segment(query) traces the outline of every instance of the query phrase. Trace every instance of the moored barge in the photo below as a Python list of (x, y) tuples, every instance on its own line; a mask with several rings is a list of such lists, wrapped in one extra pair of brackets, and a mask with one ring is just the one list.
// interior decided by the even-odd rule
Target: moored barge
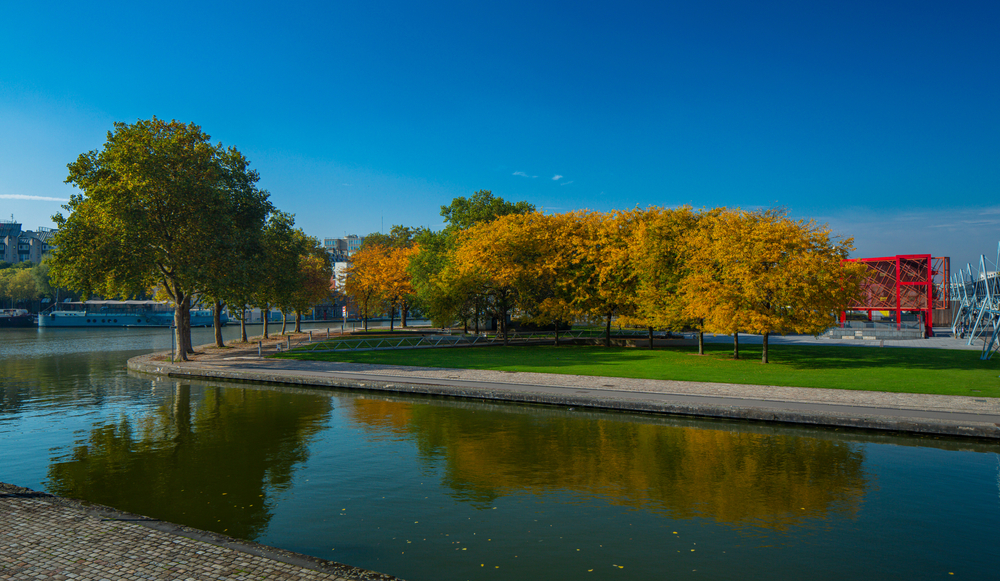
[[(174, 307), (164, 302), (131, 300), (124, 301), (92, 300), (91, 301), (58, 303), (50, 309), (40, 314), (38, 320), (39, 327), (83, 327), (87, 328), (104, 327), (171, 327), (174, 317)], [(202, 327), (213, 326), (212, 310), (191, 308), (190, 313), (191, 327)], [(228, 317), (223, 313), (222, 324), (228, 323)]]
[(0, 310), (0, 328), (18, 328), (31, 327), (35, 325), (34, 317), (26, 310), (22, 309), (15, 309), (4, 309)]

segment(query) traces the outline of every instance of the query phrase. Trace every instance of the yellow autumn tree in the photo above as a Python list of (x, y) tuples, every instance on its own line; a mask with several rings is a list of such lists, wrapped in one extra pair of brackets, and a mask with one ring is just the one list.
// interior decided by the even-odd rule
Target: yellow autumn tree
[(540, 275), (546, 271), (544, 256), (547, 251), (545, 235), (551, 218), (537, 212), (527, 214), (509, 214), (488, 222), (479, 223), (461, 232), (453, 256), (453, 279), (476, 289), (487, 312), (497, 318), (500, 332), (506, 346), (509, 336), (508, 321), (516, 311), (521, 319), (538, 317), (538, 306), (546, 293), (545, 288), (551, 277)]
[(761, 334), (763, 338), (762, 363), (768, 363), (768, 338), (770, 333), (820, 333), (834, 324), (833, 314), (845, 308), (856, 292), (864, 271), (842, 261), (853, 248), (851, 238), (840, 240), (832, 238), (829, 228), (810, 221), (791, 220), (783, 210), (747, 211), (738, 210), (722, 211), (705, 219), (689, 246), (688, 263), (689, 272), (681, 284), (687, 316), (704, 320), (706, 330), (734, 335), (740, 331)]
[(616, 211), (609, 214), (592, 213), (581, 217), (582, 221), (578, 241), (583, 253), (573, 284), (574, 304), (578, 311), (594, 319), (603, 319), (605, 323), (605, 346), (610, 346), (610, 330), (613, 317), (618, 316), (626, 319), (634, 314), (638, 274), (631, 264), (630, 240), (642, 223), (644, 211), (637, 209), (626, 211)]
[(652, 329), (675, 330), (692, 327), (698, 329), (699, 354), (703, 354), (703, 325), (701, 320), (687, 316), (685, 298), (680, 285), (688, 274), (688, 250), (702, 220), (718, 214), (720, 210), (695, 211), (689, 205), (676, 208), (651, 207), (644, 212), (629, 239), (628, 258), (630, 267), (636, 274), (634, 311), (625, 319), (628, 323), (647, 327), (650, 331), (650, 347), (652, 347)]
[(381, 287), (378, 292), (390, 317), (390, 331), (393, 330), (395, 314), (398, 308), (402, 318), (402, 326), (406, 326), (406, 318), (411, 298), (415, 293), (410, 275), (407, 268), (411, 257), (417, 254), (420, 250), (415, 246), (408, 247), (385, 247), (385, 252), (380, 256), (378, 261), (380, 272), (378, 279)]
[(598, 214), (585, 210), (544, 216), (535, 222), (536, 230), (533, 237), (541, 249), (533, 266), (535, 281), (530, 321), (544, 325), (552, 324), (555, 334), (555, 344), (559, 345), (559, 324), (573, 321), (585, 313), (586, 298), (590, 293), (580, 293), (580, 285), (592, 280), (594, 271), (590, 258), (590, 248), (595, 230), (594, 226), (601, 219)]
[(364, 330), (368, 330), (368, 319), (380, 311), (384, 299), (383, 292), (384, 286), (380, 279), (385, 258), (389, 251), (388, 247), (376, 244), (362, 248), (351, 257), (351, 264), (346, 270), (343, 285), (344, 291), (357, 308), (359, 316), (362, 317)]

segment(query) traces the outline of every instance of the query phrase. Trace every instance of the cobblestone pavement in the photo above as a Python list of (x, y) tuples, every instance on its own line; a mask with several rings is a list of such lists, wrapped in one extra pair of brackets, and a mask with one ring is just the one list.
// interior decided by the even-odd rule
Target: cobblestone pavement
[(93, 580), (177, 579), (186, 580), (278, 580), (391, 581), (397, 578), (260, 545), (93, 505), (88, 505), (0, 482), (0, 580), (20, 580), (39, 579), (88, 581)]

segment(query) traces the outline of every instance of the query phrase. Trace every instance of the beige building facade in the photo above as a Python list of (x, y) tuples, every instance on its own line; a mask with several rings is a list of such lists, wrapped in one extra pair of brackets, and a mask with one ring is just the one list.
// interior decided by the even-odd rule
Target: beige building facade
[(43, 256), (52, 248), (50, 241), (56, 230), (50, 228), (40, 227), (35, 231), (22, 230), (22, 224), (12, 221), (0, 221), (0, 261), (11, 263), (17, 263), (29, 261), (35, 264), (40, 263)]

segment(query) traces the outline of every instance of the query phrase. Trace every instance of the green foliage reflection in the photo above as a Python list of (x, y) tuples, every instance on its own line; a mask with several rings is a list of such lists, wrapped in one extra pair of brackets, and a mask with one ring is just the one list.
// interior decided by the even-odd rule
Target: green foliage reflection
[(136, 419), (128, 417), (92, 428), (86, 441), (79, 444), (68, 459), (49, 465), (47, 489), (56, 495), (77, 498), (202, 529), (220, 532), (239, 538), (254, 539), (263, 531), (271, 516), (267, 502), (267, 492), (288, 488), (295, 465), (307, 460), (307, 440), (320, 430), (332, 407), (330, 399), (262, 390), (206, 387), (202, 397), (193, 402), (191, 386), (182, 384), (153, 412)]

